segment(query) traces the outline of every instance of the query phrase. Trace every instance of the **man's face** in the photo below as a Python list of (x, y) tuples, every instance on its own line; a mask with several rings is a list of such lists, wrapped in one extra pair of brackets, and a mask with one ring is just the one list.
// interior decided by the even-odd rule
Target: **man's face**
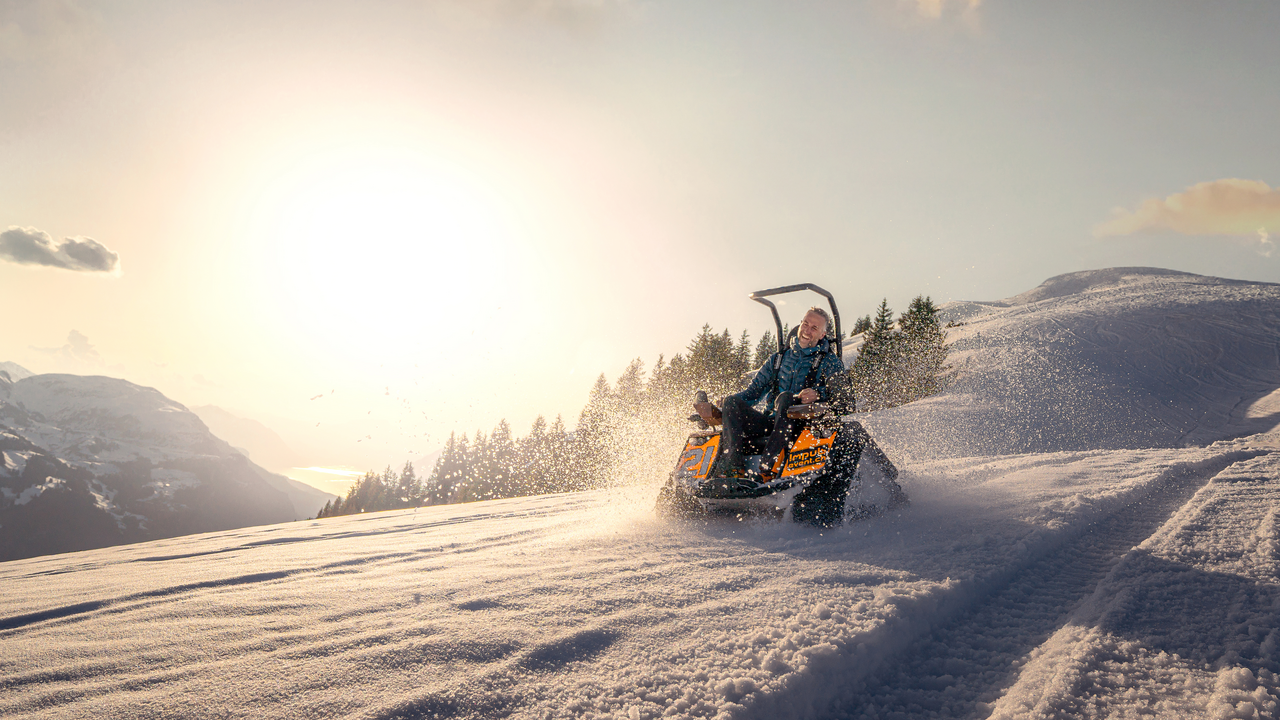
[(803, 348), (808, 348), (814, 346), (826, 333), (826, 320), (815, 312), (806, 312), (797, 332), (798, 344)]

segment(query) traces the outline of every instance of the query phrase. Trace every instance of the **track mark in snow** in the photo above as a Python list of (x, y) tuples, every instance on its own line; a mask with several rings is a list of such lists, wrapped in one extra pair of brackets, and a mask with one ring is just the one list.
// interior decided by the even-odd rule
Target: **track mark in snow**
[(23, 615), (0, 618), (0, 630), (10, 630), (45, 621), (59, 619), (76, 619), (86, 614), (101, 610), (115, 612), (130, 609), (135, 609), (138, 605), (132, 605), (127, 608), (120, 608), (119, 605), (136, 601), (145, 601), (193, 592), (199, 590), (249, 584), (283, 579), (295, 573), (288, 571), (277, 572), (255, 573), (216, 580), (185, 584), (138, 593), (114, 600), (84, 602)]
[(1267, 563), (1280, 493), (1280, 455), (1271, 454), (1233, 465), (1204, 486), (1163, 528), (1125, 555), (1065, 626), (1035, 652), (1016, 684), (998, 702), (995, 717), (1135, 716), (1275, 718), (1280, 705), (1280, 588), (1274, 568)]
[[(71, 604), (0, 618), (0, 631), (9, 631), (48, 621), (77, 622), (99, 611), (124, 612), (153, 604), (158, 600), (179, 596), (206, 589), (276, 580), (301, 574), (335, 575), (372, 565), (409, 561), (423, 553), (433, 554), (443, 552), (450, 554), (468, 553), (514, 544), (539, 532), (532, 529), (500, 533), (407, 552), (376, 553), (317, 565), (182, 584), (121, 596)], [(230, 547), (209, 551), (138, 557), (122, 561), (126, 564), (160, 562), (213, 555), (245, 553), (301, 543), (356, 537), (402, 534), (413, 535), (430, 532), (441, 527), (487, 520), (530, 518), (556, 515), (558, 511), (554, 508), (525, 509), (508, 512), (489, 512), (425, 522), (411, 522), (391, 528), (372, 531), (331, 533), (312, 537), (284, 537), (240, 543)], [(68, 569), (30, 573), (21, 577), (74, 572), (120, 564), (120, 562), (87, 563)]]
[(541, 645), (533, 649), (521, 660), (520, 665), (526, 669), (536, 671), (551, 671), (556, 670), (574, 661), (587, 660), (603, 652), (616, 642), (620, 637), (617, 632), (605, 629), (588, 629)]
[(46, 610), (37, 612), (4, 618), (0, 618), (0, 630), (7, 630), (49, 620), (57, 619), (94, 611), (105, 607), (108, 603), (90, 601)]
[(1238, 452), (1171, 472), (1161, 485), (1108, 517), (1088, 526), (1077, 538), (1016, 574), (1012, 580), (950, 623), (913, 644), (900, 656), (856, 686), (853, 698), (836, 704), (826, 715), (833, 718), (987, 717), (993, 704), (1017, 678), (1018, 671), (1028, 654), (1048, 639), (1062, 624), (1075, 606), (1088, 596), (1122, 555), (1154, 533), (1213, 476), (1243, 457)]
[(467, 611), (477, 611), (502, 607), (502, 603), (489, 599), (476, 599), (474, 600), (462, 602), (455, 605), (456, 609)]
[(222, 554), (235, 551), (241, 548), (230, 548), (216, 550), (170, 555), (144, 557), (135, 559), (133, 562), (162, 562), (176, 560), (180, 560), (198, 557)]
[[(271, 548), (275, 546), (306, 542), (322, 542), (341, 539), (416, 534), (445, 527), (500, 520), (515, 520), (554, 516), (566, 510), (590, 506), (587, 502), (579, 500), (555, 506), (519, 509), (510, 511), (472, 512), (429, 521), (419, 521), (414, 516), (415, 510), (402, 510), (371, 513), (366, 517), (343, 516), (334, 520), (352, 523), (402, 514), (407, 522), (387, 528), (352, 530), (319, 533), (310, 537), (295, 537), (247, 542), (234, 542), (246, 535), (252, 536), (265, 532), (260, 528), (248, 528), (244, 533), (226, 532), (181, 537), (172, 540), (184, 545), (205, 544), (223, 538), (227, 539), (229, 546), (210, 550), (147, 556), (105, 561), (94, 561), (71, 565), (61, 565), (53, 569), (33, 571), (16, 577), (23, 578), (79, 572), (121, 564), (178, 561), (196, 557), (217, 555)], [(34, 561), (63, 562), (60, 557), (38, 559)], [(466, 505), (448, 507), (469, 510)], [(544, 496), (554, 500), (560, 496)]]

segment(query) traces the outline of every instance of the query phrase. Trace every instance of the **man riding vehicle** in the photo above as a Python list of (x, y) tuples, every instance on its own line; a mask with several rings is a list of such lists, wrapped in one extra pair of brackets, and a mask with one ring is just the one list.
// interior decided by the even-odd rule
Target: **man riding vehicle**
[[(690, 433), (673, 471), (659, 492), (655, 508), (662, 514), (685, 516), (705, 513), (770, 514), (821, 527), (835, 527), (847, 519), (869, 518), (909, 502), (896, 480), (898, 470), (853, 415), (855, 409), (851, 379), (842, 364), (840, 316), (831, 293), (815, 285), (807, 283), (756, 291), (748, 297), (770, 309), (778, 337), (777, 352), (759, 369), (746, 389), (723, 399), (723, 411), (710, 403), (705, 392), (698, 390), (692, 417), (699, 427)], [(830, 301), (831, 315), (816, 307), (808, 309), (798, 327), (785, 334), (773, 296), (812, 290)]]
[[(748, 387), (741, 392), (727, 396), (722, 404), (723, 437), (727, 477), (745, 477), (748, 472), (744, 457), (745, 445), (769, 435), (760, 467), (760, 479), (766, 482), (776, 477), (781, 456), (790, 443), (795, 420), (788, 418), (787, 409), (796, 403), (835, 402), (845, 404), (852, 411), (844, 376), (844, 368), (827, 335), (831, 326), (830, 315), (821, 308), (811, 307), (805, 314), (785, 350), (772, 355), (757, 372)], [(754, 408), (763, 398), (766, 402), (764, 411)]]

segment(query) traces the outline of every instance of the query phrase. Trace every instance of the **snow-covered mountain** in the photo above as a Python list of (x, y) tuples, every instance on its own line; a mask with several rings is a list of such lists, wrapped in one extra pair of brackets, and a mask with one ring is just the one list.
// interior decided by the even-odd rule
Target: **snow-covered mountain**
[(31, 376), (33, 374), (21, 366), (12, 362), (4, 361), (0, 363), (0, 374), (0, 379), (5, 379), (7, 374), (7, 379), (12, 382)]
[(108, 377), (29, 373), (14, 383), (0, 375), (0, 553), (2, 560), (207, 531), (311, 517), (331, 496), (262, 469), (211, 433), (196, 415), (153, 389)]
[(821, 718), (1280, 718), (1280, 432), (1276, 432), (1276, 345), (1260, 348), (1280, 309), (1277, 286), (1122, 268), (1055, 278), (1034, 295), (950, 306), (969, 323), (953, 330), (959, 382), (934, 399), (862, 417), (900, 466), (911, 507), (827, 531), (771, 522), (667, 522), (654, 516), (652, 486), (403, 510), (221, 532), (0, 564), (0, 714), (7, 718), (84, 717), (534, 718), (767, 720)]

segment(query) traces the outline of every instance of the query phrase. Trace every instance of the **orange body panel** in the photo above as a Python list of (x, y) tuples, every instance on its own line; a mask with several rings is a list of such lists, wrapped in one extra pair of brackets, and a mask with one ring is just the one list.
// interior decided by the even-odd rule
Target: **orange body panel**
[(825, 438), (818, 438), (811, 433), (809, 428), (805, 428), (787, 453), (785, 463), (779, 477), (784, 478), (798, 475), (809, 472), (821, 470), (827, 462), (829, 452), (834, 442), (835, 433)]
[(704, 438), (692, 437), (688, 440), (675, 470), (676, 475), (682, 477), (691, 477), (697, 479), (705, 479), (708, 475), (712, 465), (718, 453), (720, 441), (720, 435), (716, 434)]

